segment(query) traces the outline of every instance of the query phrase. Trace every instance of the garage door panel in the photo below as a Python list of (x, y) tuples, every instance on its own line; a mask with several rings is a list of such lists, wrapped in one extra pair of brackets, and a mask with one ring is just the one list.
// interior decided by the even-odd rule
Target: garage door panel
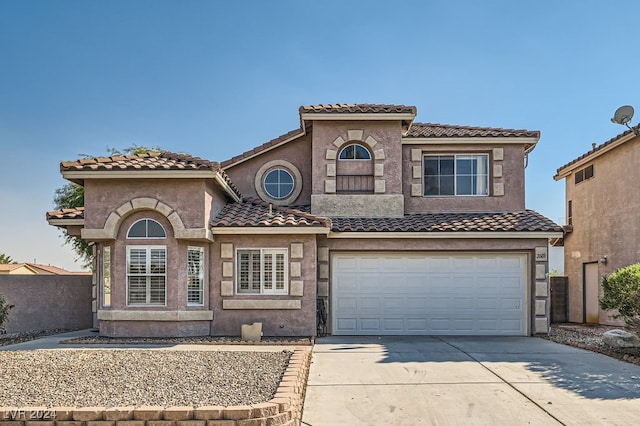
[(376, 331), (381, 329), (381, 319), (379, 318), (361, 318), (360, 321), (360, 330), (365, 331)]
[(404, 327), (404, 318), (384, 318), (383, 322), (383, 326), (382, 330), (385, 332), (393, 332), (394, 334), (403, 331)]
[(381, 309), (380, 297), (362, 297), (358, 298), (358, 310), (362, 312), (369, 310), (373, 310), (377, 311)]
[(357, 322), (356, 318), (338, 318), (336, 321), (336, 327), (335, 334), (357, 334), (357, 330), (356, 326)]
[(396, 311), (403, 308), (406, 304), (406, 299), (403, 297), (385, 297), (382, 301), (382, 305), (384, 310), (386, 311), (388, 310), (392, 310)]
[(453, 334), (526, 335), (526, 256), (521, 254), (483, 254), (443, 255), (390, 253), (365, 255), (350, 255), (337, 253), (332, 258), (332, 281), (334, 334)]
[(424, 318), (407, 318), (406, 323), (406, 327), (408, 331), (415, 332), (420, 332), (417, 334), (421, 334), (428, 330), (428, 321)]
[(336, 310), (343, 312), (348, 311), (356, 311), (358, 304), (358, 297), (351, 297), (343, 296), (337, 300), (336, 306)]

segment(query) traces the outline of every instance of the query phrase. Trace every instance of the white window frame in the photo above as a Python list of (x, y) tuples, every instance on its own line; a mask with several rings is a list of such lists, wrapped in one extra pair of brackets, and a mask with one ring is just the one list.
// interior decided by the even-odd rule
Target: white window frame
[[(167, 294), (167, 249), (165, 245), (130, 245), (126, 247), (126, 288), (126, 302), (127, 306), (166, 306)], [(145, 303), (130, 303), (130, 277), (146, 277), (146, 298)], [(130, 273), (130, 267), (131, 251), (143, 249), (145, 250), (145, 273)], [(164, 279), (164, 299), (162, 303), (151, 303), (151, 278), (160, 277)], [(151, 254), (152, 250), (163, 250), (164, 254), (164, 273), (153, 273), (150, 271), (151, 267)]]
[[(489, 155), (484, 153), (474, 153), (470, 152), (462, 153), (423, 153), (422, 158), (422, 179), (423, 191), (427, 190), (425, 168), (424, 162), (427, 157), (446, 157), (448, 156), (453, 157), (454, 167), (453, 178), (454, 190), (454, 194), (446, 194), (428, 195), (423, 193), (423, 197), (431, 198), (436, 197), (485, 197), (490, 196), (490, 182), (491, 176), (489, 172)], [(485, 160), (486, 168), (486, 172), (481, 174), (477, 174), (474, 176), (486, 176), (486, 193), (478, 194), (458, 194), (457, 183), (457, 179), (459, 175), (456, 170), (457, 166), (458, 157), (483, 157)]]
[[(187, 280), (186, 284), (187, 298), (187, 306), (204, 306), (204, 281), (205, 263), (204, 248), (202, 247), (189, 246), (187, 249)], [(194, 265), (194, 269), (192, 271), (192, 253), (197, 253), (198, 257), (198, 264)], [(192, 290), (193, 291), (197, 292), (199, 301), (191, 301), (190, 299)], [(196, 282), (197, 286), (195, 290), (191, 287), (192, 280)]]
[[(236, 251), (236, 279), (235, 288), (236, 294), (243, 295), (273, 294), (287, 295), (289, 291), (288, 274), (288, 249), (276, 248), (238, 248)], [(243, 266), (240, 259), (241, 252), (259, 252), (259, 291), (251, 278), (252, 271), (250, 263), (246, 273), (249, 274), (249, 290), (241, 290), (240, 288), (243, 271)], [(278, 262), (270, 263), (268, 256), (278, 256), (282, 255), (282, 270), (278, 271)], [(282, 288), (277, 288), (278, 282), (282, 282)], [(281, 279), (278, 281), (278, 274), (281, 274)], [(271, 263), (271, 268), (267, 268)], [(255, 288), (251, 292), (251, 287)], [(271, 276), (270, 281), (267, 277)]]
[(107, 307), (111, 306), (111, 246), (104, 246), (102, 252), (102, 306)]

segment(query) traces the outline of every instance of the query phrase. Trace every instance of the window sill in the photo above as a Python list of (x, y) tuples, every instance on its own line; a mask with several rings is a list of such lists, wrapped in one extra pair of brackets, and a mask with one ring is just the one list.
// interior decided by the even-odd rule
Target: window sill
[(206, 310), (190, 311), (146, 311), (112, 310), (99, 310), (97, 314), (98, 320), (111, 321), (211, 321), (213, 318), (213, 311)]
[(223, 302), (223, 309), (227, 309), (232, 310), (232, 309), (245, 310), (253, 309), (258, 310), (282, 310), (301, 309), (301, 301), (299, 300), (260, 299), (225, 299)]

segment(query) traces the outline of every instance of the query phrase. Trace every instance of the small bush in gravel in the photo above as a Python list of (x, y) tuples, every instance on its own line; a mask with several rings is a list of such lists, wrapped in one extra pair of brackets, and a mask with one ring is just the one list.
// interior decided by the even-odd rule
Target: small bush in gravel
[(8, 320), (11, 309), (15, 306), (7, 302), (2, 294), (0, 294), (0, 330), (4, 330), (4, 326)]
[(622, 318), (625, 322), (625, 327), (630, 331), (640, 336), (640, 263), (619, 269), (611, 274), (603, 277), (603, 296), (600, 300), (600, 305), (602, 309), (609, 310), (617, 310), (618, 314), (614, 314), (614, 318)]

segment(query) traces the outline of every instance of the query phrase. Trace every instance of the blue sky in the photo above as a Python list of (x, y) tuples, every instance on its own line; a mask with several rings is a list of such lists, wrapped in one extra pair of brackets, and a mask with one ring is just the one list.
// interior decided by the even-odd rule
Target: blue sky
[(111, 148), (147, 145), (222, 161), (298, 127), (298, 106), (322, 103), (388, 103), (416, 105), (419, 121), (427, 122), (540, 130), (543, 136), (530, 158), (526, 176), (527, 206), (558, 222), (564, 221), (564, 185), (551, 179), (557, 168), (626, 129), (609, 121), (618, 105), (640, 105), (637, 21), (640, 14), (640, 1), (567, 1), (316, 1), (40, 1), (2, 0), (0, 10), (0, 251), (19, 261), (49, 263), (74, 270), (81, 268), (55, 228), (46, 224), (44, 213), (52, 208), (53, 191), (65, 183), (59, 173), (59, 161), (76, 159), (80, 154), (103, 155)]

